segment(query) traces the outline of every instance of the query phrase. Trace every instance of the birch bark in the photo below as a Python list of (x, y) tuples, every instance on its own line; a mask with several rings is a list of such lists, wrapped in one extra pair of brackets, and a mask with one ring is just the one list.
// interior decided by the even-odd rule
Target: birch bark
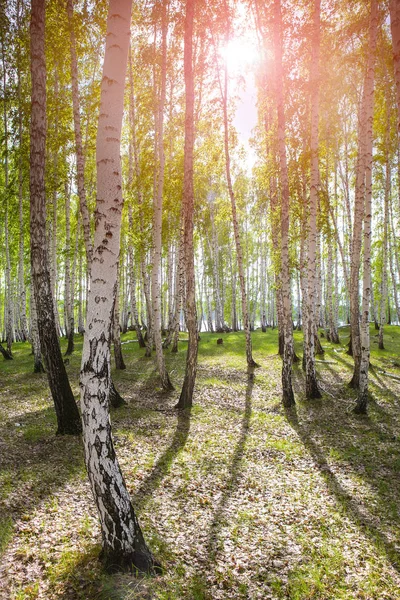
[(152, 307), (153, 339), (155, 347), (157, 367), (159, 374), (163, 391), (170, 391), (174, 389), (171, 382), (166, 368), (162, 345), (161, 316), (161, 287), (160, 283), (161, 269), (162, 239), (162, 214), (164, 183), (165, 160), (164, 141), (164, 114), (166, 91), (167, 47), (167, 0), (162, 0), (162, 20), (161, 33), (162, 37), (161, 48), (161, 83), (160, 96), (155, 118), (156, 127), (155, 140), (156, 155), (154, 200), (153, 205), (153, 241), (151, 287), (152, 295)]
[(317, 266), (316, 259), (317, 233), (317, 210), (319, 187), (319, 160), (318, 156), (319, 134), (319, 64), (320, 42), (320, 0), (314, 0), (314, 7), (312, 41), (312, 52), (310, 77), (311, 99), (311, 142), (310, 146), (311, 154), (310, 190), (309, 211), (307, 234), (308, 259), (307, 266), (308, 275), (307, 280), (308, 288), (306, 300), (306, 306), (304, 328), (304, 349), (305, 359), (306, 399), (321, 398), (316, 375), (314, 354), (315, 346), (315, 337), (314, 333), (315, 323), (318, 318), (316, 311)]
[(70, 32), (70, 46), (71, 68), (73, 111), (75, 139), (75, 145), (77, 172), (77, 182), (79, 201), (82, 218), (84, 237), (87, 259), (87, 267), (90, 272), (93, 248), (90, 230), (90, 217), (86, 199), (86, 193), (84, 177), (85, 166), (82, 139), (80, 111), (80, 101), (78, 81), (78, 67), (76, 49), (76, 43), (73, 19), (73, 8), (74, 10), (73, 0), (67, 0), (67, 13)]
[(359, 275), (361, 255), (362, 226), (364, 214), (365, 190), (365, 176), (368, 158), (368, 148), (372, 139), (374, 86), (377, 36), (377, 0), (371, 0), (371, 12), (368, 48), (367, 69), (365, 77), (360, 115), (359, 134), (359, 146), (357, 162), (353, 228), (350, 273), (350, 318), (352, 351), (354, 360), (354, 368), (353, 375), (350, 385), (358, 390), (359, 384), (361, 360), (361, 344), (359, 319), (360, 315), (359, 304)]
[(97, 198), (95, 216), (95, 232), (87, 315), (88, 322), (84, 340), (81, 369), (81, 399), (85, 460), (92, 490), (99, 514), (103, 541), (102, 558), (108, 570), (130, 570), (134, 568), (144, 572), (152, 572), (154, 564), (153, 558), (144, 541), (113, 446), (108, 405), (111, 385), (110, 360), (110, 344), (112, 320), (116, 295), (117, 275), (120, 247), (121, 216), (123, 207), (120, 147), (125, 80), (129, 43), (132, 1), (126, 0), (110, 0), (108, 9), (106, 44), (101, 87), (101, 96), (96, 149), (97, 177)]
[(32, 276), (38, 316), (38, 326), (41, 345), (45, 359), (49, 383), (55, 406), (58, 425), (57, 434), (79, 433), (81, 429), (79, 413), (69, 383), (62, 358), (55, 323), (48, 264), (47, 247), (43, 242), (46, 237), (45, 225), (46, 221), (45, 192), (45, 179), (46, 105), (45, 27), (45, 0), (33, 0), (31, 14), (31, 77), (32, 85), (31, 118), (30, 173), (30, 211), (31, 257)]
[(181, 409), (191, 407), (193, 402), (193, 394), (197, 369), (198, 339), (195, 292), (194, 252), (193, 231), (194, 195), (193, 179), (194, 147), (195, 134), (194, 129), (194, 84), (193, 61), (193, 33), (195, 0), (186, 0), (185, 26), (184, 33), (184, 69), (185, 91), (185, 129), (184, 162), (183, 220), (184, 230), (184, 258), (186, 313), (186, 320), (189, 336), (186, 364), (185, 376), (179, 400), (177, 407)]
[(279, 168), (281, 191), (281, 209), (280, 213), (281, 241), (280, 249), (281, 254), (280, 282), (282, 302), (282, 325), (284, 346), (283, 351), (282, 380), (283, 404), (288, 407), (295, 403), (292, 386), (291, 373), (293, 354), (293, 335), (290, 280), (289, 249), (289, 187), (285, 139), (285, 119), (283, 89), (282, 44), (282, 25), (281, 4), (280, 0), (274, 0), (274, 43), (275, 65), (275, 87), (278, 122), (277, 136), (278, 140)]

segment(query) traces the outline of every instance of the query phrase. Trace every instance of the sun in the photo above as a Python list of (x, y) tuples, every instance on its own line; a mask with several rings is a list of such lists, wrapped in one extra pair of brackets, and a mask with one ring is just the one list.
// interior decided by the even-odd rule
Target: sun
[(235, 71), (243, 73), (245, 71), (255, 66), (259, 59), (259, 55), (256, 43), (250, 39), (243, 37), (238, 37), (230, 40), (226, 45), (221, 48), (221, 55), (223, 59), (227, 61), (229, 71)]

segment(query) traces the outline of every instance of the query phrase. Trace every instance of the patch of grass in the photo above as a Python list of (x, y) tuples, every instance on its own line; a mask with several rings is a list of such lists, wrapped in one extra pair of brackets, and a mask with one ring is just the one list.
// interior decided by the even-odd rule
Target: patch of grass
[[(0, 363), (0, 384), (5, 391), (0, 408), (0, 435), (6, 463), (0, 474), (0, 503), (11, 506), (20, 525), (15, 531), (6, 523), (5, 532), (7, 560), (13, 555), (17, 569), (12, 575), (20, 600), (42, 597), (82, 600), (233, 600), (268, 597), (295, 600), (365, 600), (379, 597), (397, 600), (400, 581), (396, 545), (400, 537), (398, 499), (400, 491), (398, 439), (400, 435), (398, 408), (399, 383), (380, 374), (371, 376), (373, 396), (368, 417), (357, 418), (350, 412), (357, 394), (347, 387), (353, 361), (322, 338), (327, 364), (318, 373), (326, 393), (321, 401), (304, 401), (304, 375), (300, 366), (293, 369), (297, 405), (292, 417), (282, 408), (280, 382), (281, 359), (277, 356), (277, 331), (253, 332), (254, 357), (261, 367), (248, 379), (243, 333), (201, 334), (198, 379), (193, 408), (187, 420), (173, 410), (183, 377), (187, 344), (182, 341), (178, 354), (164, 353), (177, 390), (172, 395), (154, 394), (159, 384), (153, 359), (145, 359), (137, 342), (122, 346), (128, 369), (112, 373), (118, 389), (128, 399), (128, 405), (111, 413), (117, 452), (147, 543), (165, 570), (156, 578), (103, 575), (98, 558), (100, 536), (95, 508), (87, 482), (79, 439), (54, 437), (55, 418), (45, 376), (33, 376), (28, 344), (16, 345), (14, 364)], [(372, 350), (372, 360), (390, 370), (400, 354), (400, 328), (387, 328), (387, 350)], [(77, 337), (76, 351), (66, 369), (77, 394), (82, 338)], [(27, 581), (24, 570), (30, 565), (36, 569), (38, 581)], [(302, 333), (294, 333), (297, 355), (302, 356)], [(129, 332), (122, 339), (135, 339), (135, 333)], [(225, 341), (221, 347), (215, 343), (219, 336)]]
[(0, 556), (2, 555), (8, 543), (12, 538), (14, 526), (11, 517), (0, 518)]

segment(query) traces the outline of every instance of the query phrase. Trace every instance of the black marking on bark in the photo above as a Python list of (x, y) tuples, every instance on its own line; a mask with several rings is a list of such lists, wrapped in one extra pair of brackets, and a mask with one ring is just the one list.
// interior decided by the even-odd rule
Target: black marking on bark
[(97, 296), (95, 298), (95, 302), (97, 305), (100, 301), (100, 298), (101, 297)]
[(105, 284), (107, 282), (104, 279), (100, 278), (95, 278), (97, 279), (93, 279), (93, 283), (101, 283)]
[(96, 435), (95, 442), (94, 441), (94, 446), (99, 457), (100, 455), (101, 457), (102, 444), (98, 435)]

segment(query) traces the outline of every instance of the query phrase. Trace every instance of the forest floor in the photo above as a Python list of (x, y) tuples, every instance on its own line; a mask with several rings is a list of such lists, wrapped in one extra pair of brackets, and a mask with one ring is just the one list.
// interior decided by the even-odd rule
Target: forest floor
[[(113, 374), (118, 388), (129, 404), (111, 414), (117, 453), (148, 544), (163, 566), (163, 574), (153, 578), (103, 575), (99, 564), (100, 530), (85, 471), (81, 441), (75, 437), (55, 437), (55, 417), (45, 375), (32, 375), (32, 358), (28, 344), (15, 344), (13, 361), (0, 361), (0, 600), (62, 599), (67, 600), (211, 600), (234, 599), (399, 600), (400, 592), (400, 328), (385, 327), (385, 351), (377, 351), (376, 336), (373, 340), (369, 416), (355, 416), (352, 412), (356, 395), (347, 385), (352, 372), (352, 359), (344, 353), (349, 331), (341, 328), (341, 347), (322, 340), (326, 355), (318, 357), (317, 368), (324, 394), (320, 401), (305, 401), (302, 366), (293, 367), (296, 407), (286, 412), (281, 405), (280, 377), (281, 361), (276, 355), (277, 331), (253, 333), (254, 357), (261, 366), (252, 373), (246, 371), (243, 333), (223, 334), (223, 345), (216, 345), (217, 335), (201, 334), (198, 377), (193, 409), (179, 414), (174, 409), (182, 380), (186, 345), (183, 341), (177, 355), (166, 352), (167, 362), (176, 391), (166, 396), (159, 391), (153, 360), (144, 358), (132, 333), (123, 336), (127, 370)], [(67, 367), (76, 396), (82, 340), (76, 337), (76, 351)], [(301, 356), (301, 334), (295, 332), (296, 350)]]

